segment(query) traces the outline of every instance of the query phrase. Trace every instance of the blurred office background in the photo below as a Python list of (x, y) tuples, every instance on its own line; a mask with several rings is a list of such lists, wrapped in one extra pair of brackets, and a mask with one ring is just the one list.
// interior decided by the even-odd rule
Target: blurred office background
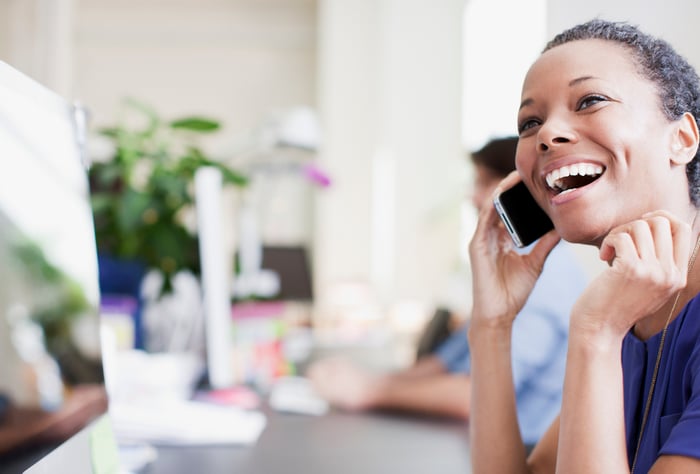
[[(700, 4), (691, 0), (670, 0), (662, 7), (650, 0), (593, 0), (588, 2), (475, 0), (0, 0), (0, 58), (66, 97), (79, 100), (89, 108), (93, 128), (115, 123), (123, 97), (134, 97), (150, 104), (166, 118), (194, 114), (217, 117), (224, 127), (203, 144), (210, 155), (257, 176), (251, 185), (257, 230), (263, 245), (300, 247), (307, 251), (313, 290), (307, 317), (318, 327), (346, 327), (351, 332), (386, 330), (416, 336), (437, 306), (447, 304), (459, 311), (468, 311), (470, 290), (466, 249), (475, 218), (467, 199), (472, 173), (464, 154), (492, 137), (514, 133), (520, 86), (527, 68), (553, 32), (595, 16), (636, 22), (651, 32), (663, 35), (696, 65), (700, 66), (696, 27)], [(235, 251), (242, 198), (233, 196), (227, 210), (230, 251)], [(288, 164), (312, 164), (322, 177), (291, 178), (283, 174)], [(582, 259), (596, 259), (582, 250)]]

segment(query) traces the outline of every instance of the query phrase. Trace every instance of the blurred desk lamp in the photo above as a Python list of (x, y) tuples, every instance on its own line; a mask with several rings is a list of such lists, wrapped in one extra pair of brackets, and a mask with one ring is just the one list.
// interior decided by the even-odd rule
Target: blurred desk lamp
[(277, 126), (276, 139), (276, 145), (293, 147), (311, 151), (315, 151), (319, 148), (320, 140), (320, 128), (314, 110), (308, 107), (296, 107), (287, 112)]
[[(263, 240), (260, 235), (255, 206), (250, 196), (245, 196), (239, 215), (238, 253), (239, 271), (234, 283), (233, 292), (237, 300), (253, 297), (268, 299), (279, 299), (291, 283), (283, 280), (302, 276), (310, 281), (305, 251), (301, 246), (281, 247), (287, 249), (287, 256), (280, 259), (279, 251), (273, 251), (271, 246), (263, 249)], [(308, 107), (297, 107), (291, 109), (267, 127), (265, 140), (272, 149), (268, 154), (274, 157), (274, 151), (291, 148), (314, 153), (320, 145), (320, 130), (315, 111)], [(312, 162), (294, 162), (270, 159), (253, 164), (250, 174), (284, 172), (298, 173), (312, 185), (324, 188), (331, 184), (330, 177)], [(308, 289), (293, 296), (302, 299), (311, 298), (309, 282)], [(289, 256), (293, 253), (299, 253), (291, 267)], [(292, 276), (294, 266), (299, 267), (298, 275)], [(299, 252), (289, 250), (297, 248)]]

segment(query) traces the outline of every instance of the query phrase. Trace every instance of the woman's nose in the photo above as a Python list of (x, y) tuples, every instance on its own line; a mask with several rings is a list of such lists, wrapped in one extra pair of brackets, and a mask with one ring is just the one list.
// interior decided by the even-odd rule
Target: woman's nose
[(566, 122), (560, 119), (551, 119), (541, 125), (538, 135), (538, 150), (542, 152), (547, 151), (559, 145), (574, 142), (576, 138), (574, 131), (568, 126)]
[(558, 144), (567, 143), (571, 141), (565, 137), (555, 137), (548, 141), (544, 140), (539, 142), (539, 147), (540, 151), (546, 151)]

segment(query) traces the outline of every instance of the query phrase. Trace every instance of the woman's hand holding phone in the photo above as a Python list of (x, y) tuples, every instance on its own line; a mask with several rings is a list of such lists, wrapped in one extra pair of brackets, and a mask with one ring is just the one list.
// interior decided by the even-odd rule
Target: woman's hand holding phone
[[(481, 210), (476, 230), (469, 247), (473, 274), (473, 302), (472, 325), (482, 323), (510, 326), (518, 312), (522, 309), (542, 270), (545, 260), (560, 238), (553, 230), (546, 233), (534, 246), (530, 253), (522, 254), (515, 251), (510, 237), (494, 206), (485, 205)], [(511, 188), (521, 181), (518, 173), (514, 171), (499, 184), (494, 193), (494, 198), (504, 191)]]

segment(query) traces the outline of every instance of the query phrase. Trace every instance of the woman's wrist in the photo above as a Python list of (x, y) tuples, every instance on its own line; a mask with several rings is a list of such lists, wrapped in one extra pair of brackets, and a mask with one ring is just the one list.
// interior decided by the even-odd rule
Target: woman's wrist
[(628, 329), (621, 328), (604, 320), (573, 315), (570, 321), (569, 334), (569, 346), (575, 346), (585, 351), (590, 351), (595, 353), (606, 352), (610, 350), (619, 351), (624, 337), (627, 333)]
[(503, 317), (497, 318), (481, 318), (477, 316), (472, 316), (467, 334), (468, 340), (472, 351), (482, 344), (490, 345), (495, 343), (497, 344), (505, 342), (509, 345), (511, 340), (513, 322), (513, 318), (507, 318)]

